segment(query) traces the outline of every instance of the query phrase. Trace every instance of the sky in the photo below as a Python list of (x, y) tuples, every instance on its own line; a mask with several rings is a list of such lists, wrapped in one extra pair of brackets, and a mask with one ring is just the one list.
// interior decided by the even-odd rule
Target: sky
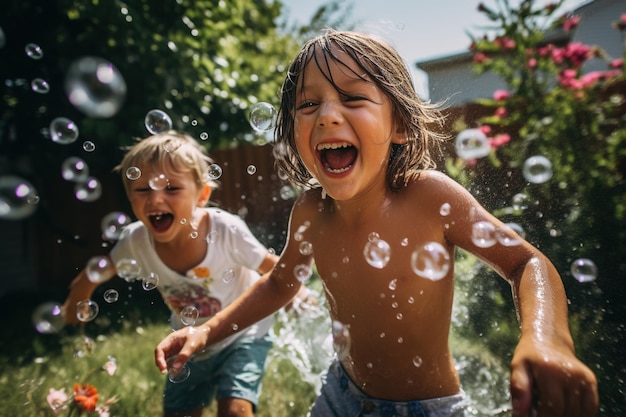
[[(351, 20), (358, 23), (355, 29), (380, 36), (393, 44), (412, 70), (416, 89), (421, 97), (428, 98), (427, 75), (415, 67), (415, 63), (467, 51), (471, 41), (468, 32), (476, 36), (484, 35), (483, 27), (490, 22), (477, 9), (480, 0), (388, 0), (345, 0), (353, 4)], [(289, 19), (304, 23), (308, 22), (315, 11), (329, 0), (282, 0)], [(566, 0), (562, 11), (572, 10), (586, 1), (583, 0)], [(484, 4), (492, 6), (496, 4), (496, 0), (483, 0)], [(554, 1), (536, 0), (537, 5), (547, 4)], [(511, 5), (518, 4), (513, 0)]]

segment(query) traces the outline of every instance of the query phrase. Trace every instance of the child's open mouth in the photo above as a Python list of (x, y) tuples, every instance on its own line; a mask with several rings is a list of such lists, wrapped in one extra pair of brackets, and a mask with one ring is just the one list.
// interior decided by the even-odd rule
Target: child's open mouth
[(153, 228), (156, 232), (162, 232), (167, 230), (171, 225), (173, 221), (173, 215), (169, 213), (160, 213), (156, 214), (150, 215), (148, 217), (151, 224)]
[(321, 161), (327, 171), (334, 174), (340, 174), (349, 170), (352, 166), (357, 156), (357, 149), (353, 146), (347, 143), (325, 143), (318, 145), (317, 149), (319, 153)]

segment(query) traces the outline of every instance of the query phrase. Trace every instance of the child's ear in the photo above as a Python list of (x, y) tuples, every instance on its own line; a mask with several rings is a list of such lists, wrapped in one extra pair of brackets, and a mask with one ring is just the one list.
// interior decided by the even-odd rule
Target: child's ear
[(407, 144), (408, 140), (406, 134), (406, 130), (402, 122), (396, 118), (394, 124), (391, 138), (391, 142), (395, 144), (402, 145)]
[(209, 201), (212, 190), (212, 189), (208, 184), (204, 184), (204, 185), (201, 191), (197, 204), (198, 207), (205, 207)]

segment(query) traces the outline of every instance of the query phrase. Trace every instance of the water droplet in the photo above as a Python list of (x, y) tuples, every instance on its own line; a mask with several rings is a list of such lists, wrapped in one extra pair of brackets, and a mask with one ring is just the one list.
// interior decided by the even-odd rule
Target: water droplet
[(443, 203), (440, 208), (440, 215), (446, 217), (444, 216), (448, 216), (450, 214), (451, 206), (449, 203)]
[(411, 260), (411, 265), (413, 270), (418, 276), (435, 281), (444, 278), (450, 269), (450, 256), (447, 250), (440, 244), (436, 242), (430, 242), (418, 248), (412, 253)]
[(419, 356), (415, 356), (412, 361), (414, 366), (416, 367), (420, 367), (422, 364), (422, 358)]
[(514, 210), (521, 211), (526, 210), (528, 207), (528, 200), (529, 200), (527, 195), (523, 193), (518, 193), (513, 196), (512, 201), (512, 206)]
[(87, 56), (75, 60), (69, 67), (65, 80), (65, 90), (69, 100), (76, 108), (88, 116), (96, 118), (110, 118), (118, 112), (125, 100), (127, 89), (125, 80), (117, 68), (110, 62), (102, 58)]
[(266, 132), (272, 130), (275, 125), (277, 113), (275, 109), (271, 104), (264, 102), (259, 102), (251, 106), (249, 117), (250, 126), (257, 132)]
[(536, 184), (547, 182), (553, 175), (552, 164), (545, 156), (537, 155), (529, 158), (524, 162), (523, 169), (523, 173), (524, 177), (528, 182)]
[(570, 270), (575, 279), (581, 283), (585, 283), (595, 281), (597, 277), (597, 268), (595, 264), (591, 259), (581, 258), (574, 261), (571, 265)]
[(332, 327), (333, 347), (338, 359), (341, 360), (347, 357), (350, 353), (351, 341), (349, 327), (338, 321), (332, 321)]
[(457, 155), (464, 160), (468, 160), (480, 158), (487, 156), (491, 150), (491, 146), (485, 134), (479, 129), (467, 129), (462, 131), (457, 135), (455, 143)]
[(172, 129), (172, 121), (169, 115), (163, 111), (158, 109), (154, 109), (149, 111), (146, 115), (144, 120), (145, 126), (148, 131), (153, 134), (157, 134), (166, 132)]
[(312, 270), (310, 266), (303, 264), (298, 264), (294, 269), (294, 275), (298, 281), (303, 282), (307, 281), (312, 275)]
[(312, 254), (313, 251), (313, 247), (311, 243), (309, 242), (303, 241), (302, 243), (301, 241), (299, 248), (299, 252), (303, 255), (307, 256)]

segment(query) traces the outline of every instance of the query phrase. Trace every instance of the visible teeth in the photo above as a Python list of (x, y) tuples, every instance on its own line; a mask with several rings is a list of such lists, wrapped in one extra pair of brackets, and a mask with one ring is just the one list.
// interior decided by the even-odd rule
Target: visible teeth
[(334, 149), (351, 147), (352, 145), (349, 144), (344, 142), (345, 143), (322, 143), (317, 146), (317, 150), (321, 151), (323, 150)]
[(346, 167), (338, 169), (332, 169), (328, 167), (326, 167), (327, 170), (332, 173), (339, 174), (345, 172), (350, 169), (350, 165), (349, 167)]

